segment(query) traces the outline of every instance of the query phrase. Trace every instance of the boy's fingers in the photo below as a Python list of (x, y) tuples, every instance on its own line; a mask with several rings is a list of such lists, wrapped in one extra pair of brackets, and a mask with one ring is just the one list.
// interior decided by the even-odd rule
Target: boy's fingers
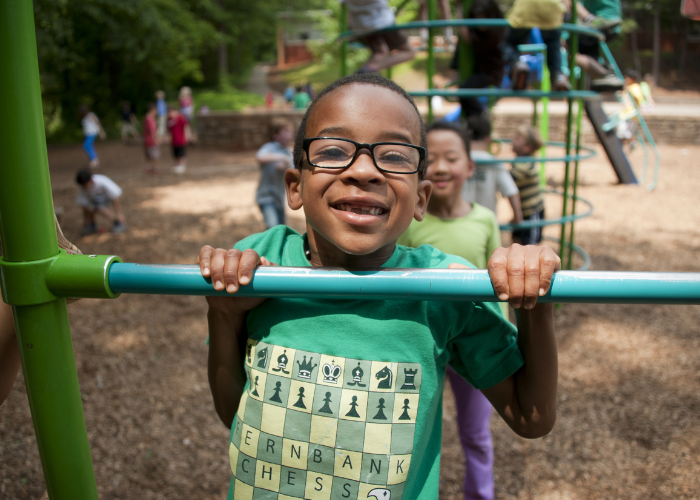
[(238, 272), (238, 279), (242, 286), (249, 283), (252, 278), (253, 272), (260, 262), (260, 256), (253, 250), (249, 249), (244, 251), (241, 257)]
[(550, 287), (553, 273), (561, 268), (561, 259), (553, 250), (546, 246), (545, 249), (540, 255), (540, 287), (538, 292), (540, 296), (546, 294)]
[(448, 269), (469, 269), (469, 267), (463, 264), (459, 263), (452, 263), (448, 265)]
[(242, 252), (237, 249), (229, 249), (224, 253), (223, 279), (227, 293), (232, 293), (236, 292), (238, 288), (238, 271)]
[(503, 248), (497, 248), (492, 255), (488, 263), (488, 271), (495, 292), (499, 299), (504, 301), (509, 299), (510, 295), (507, 268), (507, 251)]
[(197, 262), (200, 266), (200, 271), (204, 277), (210, 277), (210, 259), (214, 251), (213, 247), (206, 245), (200, 249), (199, 254), (197, 258)]
[(267, 258), (261, 256), (260, 259), (260, 261), (261, 265), (266, 266), (279, 266), (278, 264), (270, 262)]
[(523, 307), (526, 309), (531, 309), (535, 306), (539, 293), (541, 283), (540, 280), (541, 275), (540, 268), (540, 252), (538, 248), (533, 246), (527, 246), (524, 258), (524, 294)]
[(215, 289), (219, 291), (224, 290), (224, 273), (226, 250), (218, 248), (214, 250), (213, 254), (210, 260), (210, 275), (212, 283)]
[(510, 294), (509, 303), (515, 310), (522, 306), (525, 289), (525, 251), (523, 246), (514, 243), (508, 250), (508, 254), (507, 271)]

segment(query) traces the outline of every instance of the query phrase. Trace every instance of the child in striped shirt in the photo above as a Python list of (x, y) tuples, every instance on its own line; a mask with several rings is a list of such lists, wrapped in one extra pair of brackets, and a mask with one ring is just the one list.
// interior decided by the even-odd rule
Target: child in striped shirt
[[(542, 191), (539, 182), (538, 168), (534, 162), (517, 162), (512, 165), (511, 174), (519, 190), (520, 200), (524, 221), (538, 221), (544, 219), (544, 204)], [(512, 139), (512, 149), (517, 157), (533, 157), (544, 143), (538, 130), (532, 126), (524, 125), (517, 129)], [(525, 245), (536, 245), (542, 240), (541, 227), (513, 230), (513, 242)]]

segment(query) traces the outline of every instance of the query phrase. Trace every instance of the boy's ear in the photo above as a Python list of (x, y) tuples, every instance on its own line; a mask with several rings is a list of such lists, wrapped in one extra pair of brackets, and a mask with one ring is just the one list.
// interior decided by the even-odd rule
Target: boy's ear
[(467, 174), (466, 178), (469, 179), (474, 175), (475, 171), (475, 162), (473, 159), (469, 158), (467, 168)]
[(414, 218), (419, 221), (423, 220), (428, 204), (429, 199), (432, 192), (433, 184), (429, 181), (424, 179), (418, 182), (416, 198), (416, 203), (414, 213)]
[(293, 210), (298, 210), (303, 206), (301, 188), (301, 170), (297, 168), (290, 168), (285, 171), (284, 177), (286, 188), (288, 203), (289, 207)]

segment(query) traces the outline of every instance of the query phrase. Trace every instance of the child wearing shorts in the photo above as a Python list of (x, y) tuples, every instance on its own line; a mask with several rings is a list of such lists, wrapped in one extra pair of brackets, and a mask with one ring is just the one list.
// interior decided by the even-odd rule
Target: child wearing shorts
[(81, 235), (88, 235), (98, 232), (95, 216), (99, 213), (112, 222), (112, 231), (116, 234), (123, 233), (126, 229), (125, 221), (119, 201), (122, 191), (119, 186), (106, 176), (98, 174), (92, 174), (90, 170), (86, 169), (77, 172), (76, 181), (80, 187), (76, 200), (76, 205), (83, 207), (84, 225)]
[(157, 112), (157, 107), (155, 103), (149, 103), (148, 110), (144, 119), (142, 128), (143, 132), (143, 136), (144, 150), (147, 162), (144, 168), (147, 173), (152, 173), (157, 174), (161, 172), (159, 168), (160, 150), (158, 140), (157, 124), (156, 120)]
[[(415, 248), (425, 244), (431, 245), (441, 251), (464, 258), (479, 269), (486, 269), (488, 260), (495, 250), (501, 246), (499, 226), (494, 213), (481, 205), (464, 201), (460, 195), (464, 182), (474, 174), (475, 166), (470, 156), (469, 130), (452, 123), (438, 122), (428, 127), (428, 162), (426, 178), (431, 181), (433, 189), (423, 221), (413, 220), (406, 232), (398, 239), (399, 244)], [(460, 439), (466, 463), (463, 491), (465, 500), (494, 498), (493, 463), (494, 455), (490, 430), (491, 405), (482, 393), (473, 387), (453, 369), (448, 366), (447, 372), (455, 398)], [(505, 318), (508, 314), (506, 304), (504, 308)]]
[(263, 145), (255, 155), (260, 168), (260, 178), (256, 194), (256, 200), (264, 219), (267, 229), (280, 224), (285, 224), (286, 189), (284, 179), (286, 170), (293, 167), (290, 148), (294, 135), (294, 129), (292, 123), (283, 119), (276, 119), (271, 122), (269, 130), (271, 141)]
[(176, 164), (172, 167), (172, 171), (177, 174), (184, 174), (186, 170), (186, 164), (185, 159), (189, 133), (189, 127), (188, 122), (182, 114), (174, 108), (168, 109), (168, 116), (167, 127), (171, 136), (171, 141), (172, 153)]
[[(511, 174), (519, 190), (520, 203), (524, 221), (539, 221), (544, 219), (544, 202), (537, 165), (533, 162), (517, 162), (512, 165)], [(523, 125), (518, 128), (512, 139), (512, 149), (517, 157), (533, 157), (544, 143), (538, 130), (531, 126)], [(536, 245), (541, 242), (542, 236), (541, 226), (524, 229), (513, 230), (513, 242), (525, 245)]]
[(234, 292), (250, 283), (256, 265), (331, 266), (356, 271), (380, 268), (467, 269), (468, 261), (425, 245), (413, 250), (395, 243), (415, 219), (423, 219), (432, 188), (425, 176), (426, 136), (422, 120), (410, 96), (394, 83), (375, 74), (357, 74), (336, 81), (319, 94), (303, 118), (294, 146), (294, 169), (285, 170), (288, 204), (293, 210), (305, 209), (306, 233), (302, 235), (282, 225), (239, 241), (231, 250), (202, 246), (198, 259), (202, 275), (231, 297), (209, 297), (209, 381), (218, 415), (231, 430), (228, 448), (232, 473), (228, 498), (261, 498), (267, 495), (291, 498), (438, 499), (443, 381), (448, 364), (483, 393), (515, 433), (534, 438), (550, 432), (555, 420), (557, 366), (552, 304), (537, 304), (537, 298), (546, 292), (560, 260), (548, 246), (497, 248), (488, 266), (496, 295), (521, 311), (518, 330), (504, 319), (498, 304), (466, 301), (391, 301), (237, 297)]

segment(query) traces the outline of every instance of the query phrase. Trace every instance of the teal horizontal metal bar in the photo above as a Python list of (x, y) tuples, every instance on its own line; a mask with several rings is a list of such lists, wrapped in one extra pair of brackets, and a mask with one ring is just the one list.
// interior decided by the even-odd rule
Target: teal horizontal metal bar
[[(277, 297), (311, 297), (331, 299), (421, 300), (463, 300), (497, 302), (487, 271), (473, 270), (384, 269), (355, 272), (329, 268), (291, 267), (264, 267), (256, 270), (250, 284), (240, 288), (238, 296)], [(590, 272), (563, 271), (555, 274), (551, 290), (538, 300), (543, 302), (700, 304), (700, 273)], [(208, 279), (202, 278), (198, 265), (158, 265), (115, 263), (109, 269), (109, 287), (115, 293), (138, 293), (149, 294), (227, 296), (225, 292), (216, 292)]]
[(544, 52), (547, 48), (546, 44), (542, 43), (536, 43), (534, 44), (524, 44), (518, 45), (518, 52)]
[[(588, 154), (584, 154), (546, 157), (522, 157), (504, 158), (482, 159), (476, 159), (475, 163), (479, 165), (497, 165), (503, 163), (519, 163), (542, 162), (554, 162), (579, 161), (589, 159), (596, 156), (596, 152), (592, 147), (581, 146), (578, 148)], [(565, 147), (565, 143), (560, 141), (547, 141), (545, 146)], [(499, 139), (495, 142), (504, 143), (510, 143), (511, 139)]]
[(468, 89), (458, 89), (450, 90), (446, 89), (414, 90), (408, 91), (408, 94), (414, 97), (430, 97), (434, 96), (449, 97), (479, 97), (483, 96), (490, 97), (514, 97), (536, 99), (544, 98), (555, 99), (566, 99), (571, 98), (592, 99), (601, 97), (599, 93), (592, 91), (554, 91), (532, 90), (520, 90), (492, 88)]
[[(473, 27), (510, 27), (508, 21), (504, 19), (452, 19), (450, 20), (416, 21), (394, 25), (377, 30), (354, 31), (348, 31), (341, 33), (338, 37), (338, 41), (347, 38), (382, 33), (390, 31), (426, 28), (439, 28), (460, 26)], [(600, 41), (605, 41), (605, 35), (600, 31), (584, 26), (566, 23), (563, 23), (560, 28), (564, 31), (592, 36)]]
[[(535, 227), (543, 227), (551, 225), (557, 225), (572, 222), (590, 216), (594, 210), (593, 204), (588, 200), (581, 197), (569, 194), (567, 198), (570, 199), (574, 199), (578, 202), (585, 204), (587, 208), (584, 212), (567, 215), (559, 218), (551, 219), (544, 219), (536, 221), (524, 221), (517, 224), (502, 224), (498, 227), (503, 231), (510, 231), (522, 229), (529, 229)], [(546, 190), (545, 192), (558, 195), (563, 196), (564, 192), (556, 190)]]

